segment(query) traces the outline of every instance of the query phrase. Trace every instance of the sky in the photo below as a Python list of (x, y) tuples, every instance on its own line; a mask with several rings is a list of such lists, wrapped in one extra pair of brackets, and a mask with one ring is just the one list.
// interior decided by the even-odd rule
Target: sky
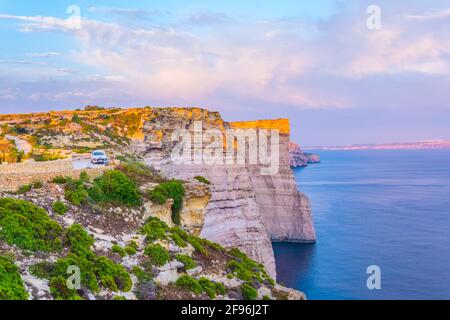
[(197, 106), (220, 112), (227, 121), (279, 118), (290, 118), (292, 130), (292, 139), (304, 146), (322, 146), (395, 142), (440, 139), (450, 139), (450, 0), (419, 1), (365, 0), (354, 1), (334, 0), (244, 0), (169, 0), (135, 1), (70, 0), (0, 1), (0, 113), (22, 113), (38, 111), (73, 109), (89, 105), (132, 107), (155, 106)]

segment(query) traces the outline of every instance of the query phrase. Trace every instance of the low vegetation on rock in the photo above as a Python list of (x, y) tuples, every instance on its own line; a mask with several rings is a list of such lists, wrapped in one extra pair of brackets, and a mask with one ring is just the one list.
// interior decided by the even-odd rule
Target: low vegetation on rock
[(161, 183), (149, 192), (149, 197), (152, 202), (159, 204), (165, 204), (168, 199), (173, 199), (174, 202), (172, 206), (172, 221), (176, 224), (180, 225), (180, 212), (182, 208), (183, 198), (185, 194), (185, 190), (182, 182), (178, 180), (169, 180)]
[(56, 222), (50, 218), (45, 210), (29, 202), (21, 200), (9, 198), (0, 198), (0, 240), (4, 240), (9, 244), (18, 246), (19, 248), (34, 251), (57, 251), (61, 249), (61, 243), (62, 227)]
[(18, 267), (8, 258), (0, 255), (0, 300), (28, 300), (28, 294), (24, 288), (24, 284), (21, 278)]

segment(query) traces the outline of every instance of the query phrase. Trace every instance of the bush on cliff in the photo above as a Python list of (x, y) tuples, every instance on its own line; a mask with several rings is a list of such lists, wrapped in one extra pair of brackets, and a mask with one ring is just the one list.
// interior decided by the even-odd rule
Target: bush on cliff
[(250, 282), (254, 282), (258, 283), (267, 282), (270, 286), (275, 284), (274, 280), (270, 278), (265, 269), (263, 265), (247, 257), (247, 255), (236, 248), (232, 248), (229, 253), (236, 258), (228, 262), (227, 267), (231, 271), (233, 275), (242, 280)]
[(164, 181), (164, 179), (157, 170), (140, 162), (135, 159), (133, 159), (122, 157), (122, 161), (116, 169), (124, 174), (129, 178), (135, 183), (139, 185), (146, 182), (160, 182)]
[(89, 195), (89, 194), (85, 186), (85, 182), (81, 179), (77, 180), (71, 178), (67, 178), (67, 180), (65, 188), (65, 199), (69, 201), (72, 205), (79, 206), (87, 202)]
[(196, 261), (189, 256), (188, 255), (178, 254), (177, 256), (176, 254), (176, 259), (184, 264), (184, 268), (185, 270), (189, 270), (195, 268), (197, 265)]
[(143, 253), (149, 257), (152, 264), (158, 266), (162, 266), (166, 264), (170, 259), (170, 257), (169, 253), (165, 248), (158, 244), (154, 245), (148, 245), (145, 249)]
[(60, 237), (62, 233), (62, 227), (48, 216), (45, 210), (27, 201), (9, 198), (2, 198), (0, 201), (0, 238), (12, 245), (16, 245), (20, 248), (33, 251), (56, 251), (61, 249), (61, 242)]
[(56, 214), (63, 215), (68, 211), (68, 208), (63, 202), (59, 201), (55, 201), (52, 205), (52, 209)]
[[(79, 299), (78, 293), (73, 291), (67, 291), (66, 287), (61, 287), (61, 277), (65, 280), (68, 276), (67, 271), (70, 266), (76, 266), (80, 268), (81, 274), (81, 285), (94, 292), (98, 292), (102, 288), (108, 289), (112, 291), (122, 291), (126, 292), (131, 290), (132, 282), (129, 274), (123, 266), (115, 263), (106, 257), (97, 257), (91, 249), (94, 240), (79, 224), (75, 224), (66, 230), (64, 237), (65, 239), (64, 243), (68, 246), (70, 253), (65, 257), (58, 260), (54, 265), (45, 267), (46, 272), (38, 272), (43, 276), (49, 278), (51, 283), (55, 284), (51, 286), (53, 296), (58, 299)], [(36, 265), (31, 269), (36, 270), (41, 270), (40, 266)]]
[(94, 180), (94, 186), (89, 191), (89, 195), (95, 202), (102, 203), (110, 203), (119, 205), (136, 206), (142, 204), (141, 195), (135, 183), (124, 174), (122, 172), (115, 170), (105, 172), (101, 177)]
[(185, 190), (182, 182), (178, 180), (172, 180), (160, 183), (159, 185), (149, 192), (149, 197), (151, 201), (157, 203), (161, 205), (165, 203), (169, 198), (174, 200), (172, 207), (172, 221), (176, 224), (180, 225), (180, 212), (182, 208), (183, 198), (185, 194)]
[(248, 283), (244, 283), (241, 287), (241, 292), (245, 300), (256, 300), (258, 295), (257, 291), (252, 285)]
[(196, 294), (200, 294), (204, 291), (202, 287), (196, 279), (191, 276), (187, 275), (183, 275), (175, 282), (176, 286), (177, 286), (185, 289), (191, 291)]
[(28, 300), (28, 295), (24, 287), (24, 284), (19, 273), (19, 268), (9, 259), (0, 255), (0, 300)]
[(141, 233), (145, 234), (146, 236), (146, 240), (150, 242), (154, 241), (155, 240), (162, 240), (166, 238), (166, 233), (169, 229), (168, 225), (164, 222), (159, 219), (154, 217), (150, 217), (141, 229)]
[(212, 183), (209, 180), (202, 176), (197, 176), (193, 178), (200, 182), (205, 184), (209, 185)]

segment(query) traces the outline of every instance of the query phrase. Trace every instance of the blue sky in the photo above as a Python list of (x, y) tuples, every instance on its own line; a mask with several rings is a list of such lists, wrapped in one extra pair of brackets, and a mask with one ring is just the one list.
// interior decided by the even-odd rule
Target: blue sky
[[(167, 1), (30, 1), (0, 1), (0, 112), (5, 113), (78, 108), (88, 104), (111, 106), (200, 106), (221, 112), (227, 121), (287, 117), (291, 118), (293, 138), (303, 145), (336, 145), (432, 139), (450, 139), (450, 33), (450, 0), (420, 1), (376, 1), (381, 11), (381, 29), (373, 30), (367, 28), (367, 7), (375, 1), (297, 0), (265, 1), (261, 0)], [(66, 8), (75, 5), (80, 9), (80, 28), (74, 28)]]

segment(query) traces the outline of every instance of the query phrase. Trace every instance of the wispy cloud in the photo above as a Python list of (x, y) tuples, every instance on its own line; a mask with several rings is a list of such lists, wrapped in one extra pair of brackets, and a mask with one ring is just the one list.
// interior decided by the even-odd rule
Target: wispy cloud
[(434, 10), (427, 12), (424, 14), (411, 14), (405, 15), (406, 19), (417, 20), (428, 20), (445, 19), (450, 18), (450, 8), (442, 10)]
[[(383, 16), (383, 28), (378, 31), (368, 30), (365, 23), (366, 13), (365, 8), (361, 8), (359, 16), (345, 11), (325, 21), (310, 21), (292, 18), (265, 20), (239, 20), (224, 13), (210, 12), (191, 12), (184, 14), (176, 23), (153, 26), (141, 26), (83, 18), (81, 30), (71, 29), (66, 20), (52, 17), (0, 15), (0, 19), (15, 20), (21, 22), (21, 29), (30, 32), (44, 30), (69, 32), (78, 40), (79, 46), (72, 54), (73, 62), (92, 69), (95, 75), (98, 71), (115, 76), (99, 76), (109, 89), (120, 85), (121, 93), (125, 91), (140, 99), (154, 99), (158, 101), (196, 103), (234, 103), (238, 101), (244, 105), (282, 105), (297, 108), (348, 108), (373, 104), (364, 100), (368, 95), (382, 104), (387, 101), (373, 95), (374, 88), (378, 88), (378, 92), (390, 92), (389, 86), (379, 79), (396, 79), (401, 84), (389, 104), (393, 106), (426, 104), (424, 101), (412, 101), (404, 98), (411, 95), (411, 91), (420, 92), (433, 79), (450, 78), (450, 35), (441, 31), (446, 23), (444, 18), (450, 14), (449, 10), (430, 12), (415, 16), (402, 12)], [(151, 18), (153, 13), (134, 9), (102, 7), (90, 7), (90, 12)], [(434, 90), (443, 96), (439, 86), (434, 89), (427, 87), (427, 92), (432, 95)], [(414, 75), (414, 84), (404, 80), (406, 75)], [(422, 22), (420, 28), (410, 21), (418, 19)], [(69, 73), (74, 69), (63, 69), (58, 71)], [(209, 32), (210, 28), (201, 28), (214, 25), (214, 31)], [(385, 8), (388, 2), (382, 1)], [(353, 90), (357, 85), (358, 91)]]
[(34, 53), (28, 53), (27, 55), (28, 57), (39, 58), (47, 58), (59, 56), (62, 54), (58, 52), (36, 52)]

